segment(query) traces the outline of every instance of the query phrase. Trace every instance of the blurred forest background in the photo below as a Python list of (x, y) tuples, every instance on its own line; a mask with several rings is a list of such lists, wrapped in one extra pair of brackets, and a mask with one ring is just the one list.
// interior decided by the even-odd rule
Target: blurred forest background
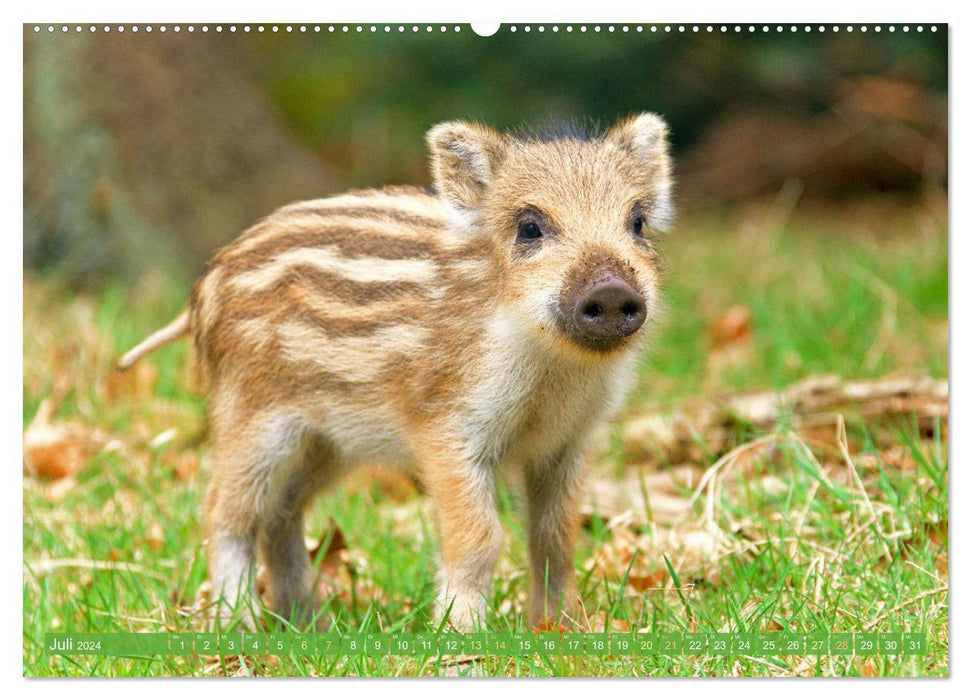
[(504, 128), (564, 118), (589, 119), (607, 125), (626, 113), (648, 110), (663, 114), (671, 124), (677, 165), (679, 210), (686, 216), (795, 192), (800, 210), (872, 199), (907, 206), (934, 200), (942, 207), (947, 167), (947, 32), (807, 32), (678, 33), (622, 31), (509, 31), (508, 25), (490, 39), (477, 36), (468, 27), (398, 32), (342, 31), (233, 33), (222, 32), (61, 32), (36, 34), (25, 26), (25, 97), (24, 262), (29, 269), (58, 272), (76, 285), (100, 285), (106, 278), (133, 277), (162, 266), (191, 280), (212, 252), (277, 206), (354, 187), (429, 182), (423, 134), (436, 121), (466, 117)]

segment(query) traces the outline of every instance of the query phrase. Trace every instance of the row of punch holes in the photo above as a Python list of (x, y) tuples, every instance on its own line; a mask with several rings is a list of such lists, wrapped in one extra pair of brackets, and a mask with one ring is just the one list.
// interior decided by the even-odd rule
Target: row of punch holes
[[(842, 25), (675, 25), (665, 24), (661, 25), (509, 25), (506, 30), (512, 33), (521, 32), (584, 33), (590, 32), (653, 33), (744, 33), (820, 32), (880, 32), (884, 30), (894, 34), (898, 29), (896, 25)], [(461, 26), (455, 25), (299, 25), (162, 25), (87, 25), (88, 32), (146, 32), (208, 32), (307, 33), (377, 33), (434, 32), (437, 28), (440, 33), (461, 32)], [(74, 31), (79, 34), (86, 29), (81, 25), (33, 25), (33, 32), (39, 33), (45, 30), (49, 33)], [(471, 30), (479, 35), (488, 36), (498, 31), (498, 26), (481, 29), (473, 25)], [(912, 29), (911, 25), (901, 25), (899, 30), (908, 34)], [(925, 30), (924, 25), (916, 25), (912, 28), (918, 33)], [(938, 32), (937, 26), (931, 24), (929, 31)]]

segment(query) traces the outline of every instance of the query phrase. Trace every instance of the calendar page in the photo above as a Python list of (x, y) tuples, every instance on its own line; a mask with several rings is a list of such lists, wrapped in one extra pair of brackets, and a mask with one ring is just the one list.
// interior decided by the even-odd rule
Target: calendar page
[(949, 438), (948, 27), (947, 23), (379, 22), (118, 22), (24, 23), (23, 39), (23, 675), (30, 677), (937, 677), (949, 675)]

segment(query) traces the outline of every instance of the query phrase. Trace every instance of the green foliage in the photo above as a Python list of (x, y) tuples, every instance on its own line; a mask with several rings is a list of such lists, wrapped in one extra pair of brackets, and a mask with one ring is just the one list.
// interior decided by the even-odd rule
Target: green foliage
[(726, 110), (745, 105), (809, 116), (830, 108), (840, 95), (845, 77), (876, 74), (908, 80), (936, 92), (947, 92), (946, 33), (829, 33), (797, 31), (728, 33), (672, 29), (672, 33), (601, 28), (558, 32), (503, 28), (497, 35), (483, 39), (464, 27), (461, 32), (392, 31), (385, 34), (382, 24), (373, 35), (351, 32), (263, 35), (258, 43), (246, 44), (259, 64), (259, 79), (291, 128), (329, 162), (342, 169), (353, 186), (425, 181), (426, 169), (422, 134), (436, 121), (461, 118), (474, 119), (501, 128), (541, 124), (544, 120), (589, 119), (607, 126), (621, 115), (648, 110), (663, 114), (672, 124), (675, 150), (681, 153), (697, 142), (708, 126)]

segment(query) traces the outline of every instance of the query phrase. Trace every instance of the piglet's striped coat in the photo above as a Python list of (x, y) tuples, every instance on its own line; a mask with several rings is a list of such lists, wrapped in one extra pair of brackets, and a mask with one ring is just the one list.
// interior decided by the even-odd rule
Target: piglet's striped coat
[(619, 405), (631, 381), (635, 360), (659, 311), (660, 262), (653, 237), (671, 218), (671, 180), (666, 128), (659, 117), (642, 113), (599, 135), (506, 135), (473, 123), (441, 123), (427, 134), (436, 191), (404, 187), (356, 192), (284, 206), (217, 253), (195, 285), (185, 312), (121, 359), (122, 370), (158, 346), (190, 333), (209, 392), (213, 469), (204, 504), (210, 578), (227, 615), (248, 605), (255, 563), (259, 556), (269, 575), (269, 604), (280, 614), (302, 624), (314, 618), (311, 567), (303, 541), (303, 514), (314, 497), (360, 463), (381, 462), (409, 470), (421, 481), (436, 507), (441, 559), (439, 610), (461, 631), (484, 622), (492, 575), (502, 538), (495, 503), (496, 478), (505, 473), (523, 488), (532, 575), (530, 617), (536, 623), (555, 618), (570, 625), (578, 604), (572, 564), (582, 457), (589, 434)]

